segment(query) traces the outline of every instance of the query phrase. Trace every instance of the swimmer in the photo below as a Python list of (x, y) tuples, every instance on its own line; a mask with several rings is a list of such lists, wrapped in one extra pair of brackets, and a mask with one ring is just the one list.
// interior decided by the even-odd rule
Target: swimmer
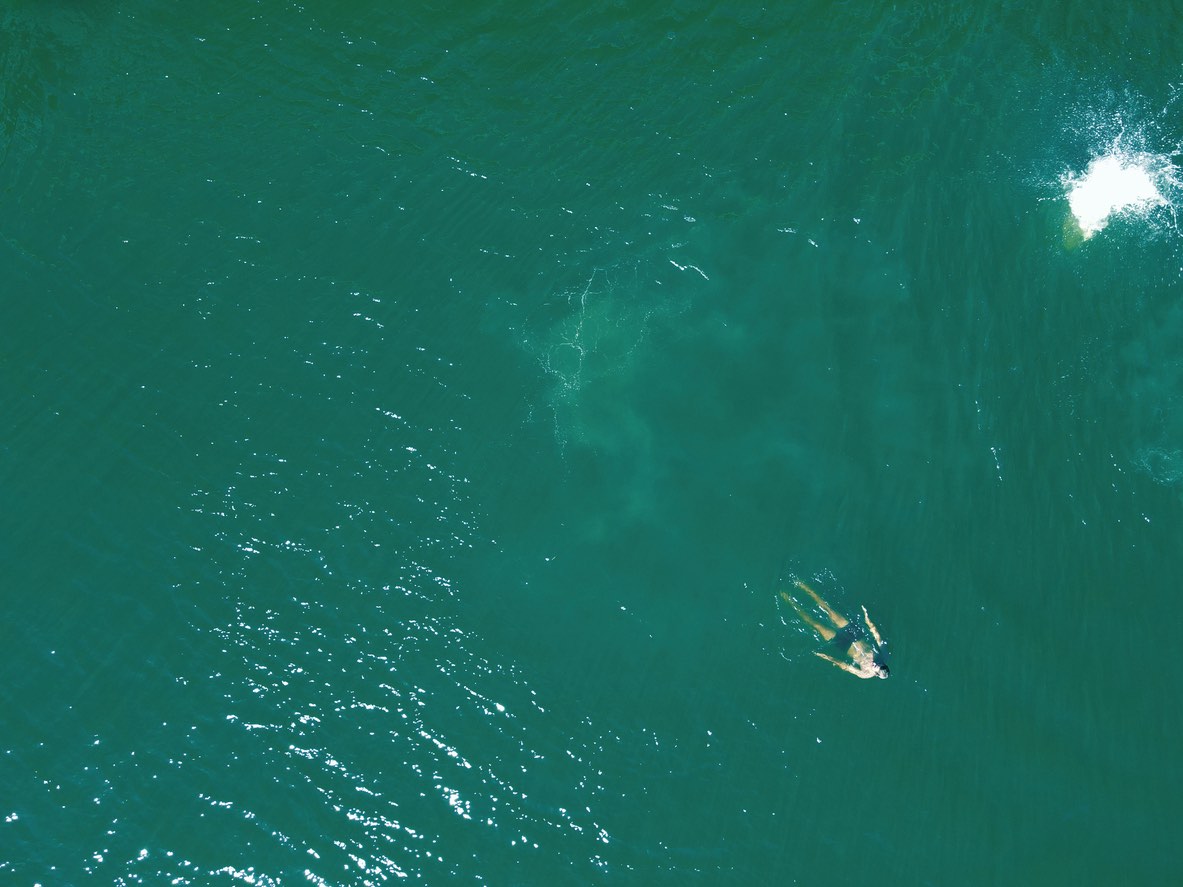
[(816, 650), (814, 655), (827, 660), (845, 671), (864, 679), (876, 677), (887, 678), (890, 674), (883, 649), (885, 645), (876, 627), (870, 619), (864, 606), (862, 610), (866, 627), (870, 630), (871, 639), (866, 638), (859, 625), (852, 623), (833, 609), (810, 587), (803, 582), (795, 581), (795, 585), (810, 595), (827, 615), (832, 623), (833, 629), (816, 621), (786, 592), (781, 592), (782, 597), (795, 609), (799, 616), (817, 632), (824, 640), (843, 652), (851, 661), (843, 661)]

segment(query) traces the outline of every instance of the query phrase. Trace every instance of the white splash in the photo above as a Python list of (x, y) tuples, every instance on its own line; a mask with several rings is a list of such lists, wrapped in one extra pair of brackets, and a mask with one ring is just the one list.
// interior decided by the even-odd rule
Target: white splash
[(1103, 229), (1113, 215), (1129, 211), (1144, 211), (1167, 203), (1160, 192), (1156, 182), (1161, 166), (1160, 158), (1147, 155), (1126, 155), (1119, 153), (1110, 153), (1093, 159), (1084, 173), (1079, 176), (1066, 176), (1064, 182), (1068, 189), (1067, 198), (1072, 212), (1083, 234), (1086, 239)]

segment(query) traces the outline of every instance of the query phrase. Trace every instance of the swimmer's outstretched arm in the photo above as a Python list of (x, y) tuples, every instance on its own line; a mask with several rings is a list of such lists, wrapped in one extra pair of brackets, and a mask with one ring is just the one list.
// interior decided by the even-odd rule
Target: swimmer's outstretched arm
[(829, 641), (833, 639), (836, 633), (831, 629), (824, 626), (817, 622), (798, 605), (796, 601), (785, 592), (781, 591), (781, 595), (795, 610), (801, 619), (811, 626), (824, 640)]
[(872, 677), (865, 670), (858, 668), (851, 664), (836, 659), (822, 652), (815, 651), (814, 655), (829, 661), (836, 666), (860, 678), (867, 678)]
[(795, 585), (809, 594), (828, 615), (836, 628), (841, 629), (848, 623), (847, 619), (838, 613), (815, 592), (811, 587), (796, 579)]
[(875, 625), (870, 619), (865, 606), (862, 606), (862, 610), (866, 623), (874, 638), (876, 643), (879, 647), (883, 647), (884, 643)]

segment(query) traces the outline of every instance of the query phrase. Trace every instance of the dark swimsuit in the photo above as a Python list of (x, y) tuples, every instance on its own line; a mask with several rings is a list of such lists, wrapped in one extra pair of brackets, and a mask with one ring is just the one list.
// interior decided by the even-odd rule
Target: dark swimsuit
[(843, 628), (839, 629), (831, 640), (830, 644), (845, 654), (851, 645), (857, 641), (865, 637), (865, 633), (860, 625), (854, 622), (849, 622)]
[(852, 644), (858, 641), (863, 641), (869, 648), (875, 661), (880, 662), (885, 661), (885, 655), (883, 650), (875, 641), (874, 637), (860, 621), (851, 620), (843, 628), (839, 629), (829, 643), (842, 654), (846, 654)]

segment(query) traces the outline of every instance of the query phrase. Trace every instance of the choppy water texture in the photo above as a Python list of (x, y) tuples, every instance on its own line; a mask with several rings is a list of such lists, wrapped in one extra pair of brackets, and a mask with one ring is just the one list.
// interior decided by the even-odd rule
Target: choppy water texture
[[(404, 877), (430, 884), (1139, 884), (1176, 877), (1181, 709), (1175, 673), (1183, 519), (1183, 251), (1177, 226), (1183, 22), (1172, 4), (1108, 7), (869, 4), (696, 5), (506, 4), (396, 11), (381, 4), (23, 2), (0, 11), (0, 314), (3, 642), (0, 646), (0, 871), (11, 884), (381, 884)], [(860, 682), (810, 655), (817, 645), (777, 597), (792, 575), (809, 580), (843, 610), (864, 604), (890, 640), (892, 679)], [(1070, 212), (1067, 189), (1106, 154), (1143, 159), (1159, 200), (1129, 200), (1086, 238)]]

